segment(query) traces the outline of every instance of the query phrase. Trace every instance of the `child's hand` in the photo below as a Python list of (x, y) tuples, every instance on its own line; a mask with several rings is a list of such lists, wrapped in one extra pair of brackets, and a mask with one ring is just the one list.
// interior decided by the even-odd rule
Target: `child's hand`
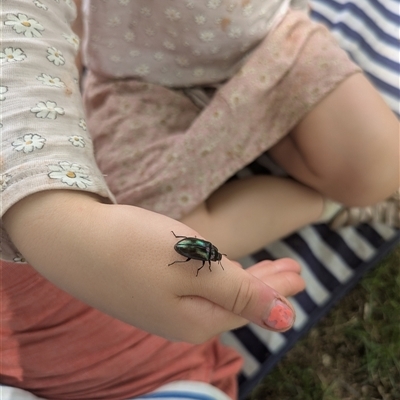
[(290, 328), (294, 320), (294, 312), (285, 305), (286, 300), (263, 282), (268, 283), (285, 296), (293, 295), (305, 287), (299, 275), (299, 267), (295, 262), (287, 259), (260, 263), (246, 271), (236, 263), (223, 257), (224, 270), (216, 263), (212, 263), (212, 273), (207, 265), (195, 276), (202, 261), (192, 260), (186, 263), (167, 266), (172, 262), (183, 257), (175, 252), (174, 245), (178, 240), (171, 234), (172, 229), (177, 235), (200, 236), (185, 225), (162, 215), (131, 206), (101, 204), (95, 196), (73, 191), (48, 191), (29, 196), (15, 205), (5, 214), (4, 221), (7, 231), (21, 253), (39, 272), (56, 285), (90, 305), (139, 328), (170, 339), (200, 343), (219, 333), (241, 326), (249, 320), (265, 328), (282, 331)]

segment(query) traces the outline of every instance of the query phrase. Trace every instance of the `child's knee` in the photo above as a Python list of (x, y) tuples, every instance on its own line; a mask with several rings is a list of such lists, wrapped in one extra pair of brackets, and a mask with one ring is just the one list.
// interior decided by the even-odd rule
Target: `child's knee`
[(352, 165), (333, 176), (327, 177), (328, 184), (325, 184), (326, 190), (326, 194), (330, 197), (348, 206), (353, 206), (362, 207), (372, 205), (387, 198), (399, 188), (399, 176), (398, 165), (393, 168), (383, 165), (381, 169), (367, 166), (365, 169), (351, 169)]

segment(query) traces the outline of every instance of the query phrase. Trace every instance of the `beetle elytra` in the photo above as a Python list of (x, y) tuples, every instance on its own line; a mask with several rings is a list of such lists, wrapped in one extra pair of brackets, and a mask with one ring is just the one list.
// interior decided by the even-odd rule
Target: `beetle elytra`
[(224, 271), (224, 268), (221, 262), (222, 256), (227, 254), (221, 254), (218, 250), (212, 243), (205, 240), (194, 237), (178, 236), (172, 231), (171, 231), (176, 238), (182, 238), (174, 246), (175, 251), (179, 254), (183, 256), (187, 257), (187, 259), (182, 261), (178, 260), (168, 264), (168, 266), (172, 265), (176, 263), (183, 263), (187, 262), (192, 259), (198, 260), (202, 261), (202, 265), (197, 269), (196, 278), (199, 272), (204, 266), (207, 260), (209, 264), (209, 269), (211, 272), (211, 261), (216, 261), (221, 267)]

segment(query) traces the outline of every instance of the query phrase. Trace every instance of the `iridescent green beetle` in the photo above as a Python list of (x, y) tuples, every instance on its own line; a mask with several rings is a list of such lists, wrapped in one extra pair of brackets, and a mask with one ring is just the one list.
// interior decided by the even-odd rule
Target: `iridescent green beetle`
[(183, 238), (175, 244), (174, 248), (177, 253), (188, 258), (185, 260), (171, 262), (168, 266), (172, 265), (176, 263), (182, 263), (187, 262), (192, 259), (201, 260), (202, 264), (200, 268), (197, 269), (196, 278), (199, 272), (204, 266), (207, 260), (209, 264), (209, 269), (211, 272), (211, 261), (217, 261), (224, 271), (224, 268), (221, 263), (222, 255), (227, 255), (219, 253), (217, 248), (211, 243), (202, 239), (194, 237), (178, 236), (172, 231), (171, 231), (176, 238)]

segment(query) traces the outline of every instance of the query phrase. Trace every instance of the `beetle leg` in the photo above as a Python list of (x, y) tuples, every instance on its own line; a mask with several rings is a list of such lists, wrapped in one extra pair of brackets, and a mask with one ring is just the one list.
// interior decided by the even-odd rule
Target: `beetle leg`
[(222, 269), (224, 270), (224, 268), (220, 260), (219, 262), (218, 262)]
[(176, 263), (184, 263), (189, 261), (190, 260), (192, 259), (189, 257), (185, 260), (178, 260), (173, 262), (167, 265), (170, 266)]
[(209, 271), (212, 272), (211, 265), (211, 261), (207, 261), (209, 262)]
[(179, 236), (181, 235), (177, 236), (173, 231), (171, 231), (175, 237), (176, 238), (187, 238), (187, 236)]
[(203, 261), (201, 267), (197, 269), (196, 277), (197, 277), (200, 270), (204, 267), (205, 263), (205, 261)]

